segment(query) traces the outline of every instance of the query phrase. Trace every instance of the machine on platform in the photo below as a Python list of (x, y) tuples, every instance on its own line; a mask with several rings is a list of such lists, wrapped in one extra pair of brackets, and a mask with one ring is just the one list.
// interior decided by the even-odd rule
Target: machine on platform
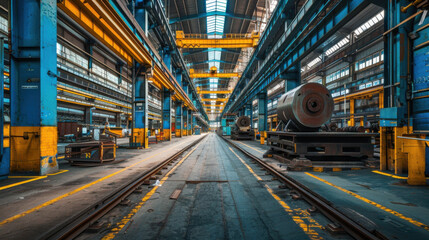
[(278, 101), (277, 111), (280, 121), (275, 131), (271, 131), (267, 132), (267, 140), (270, 150), (264, 154), (265, 157), (273, 155), (277, 158), (289, 163), (292, 168), (297, 167), (311, 167), (314, 161), (357, 160), (369, 158), (373, 158), (374, 148), (371, 142), (375, 134), (359, 132), (340, 132), (334, 131), (326, 124), (330, 119), (332, 115), (334, 107), (334, 101), (328, 89), (324, 86), (318, 83), (307, 83), (285, 93)]
[(231, 132), (231, 139), (236, 140), (253, 140), (254, 136), (254, 132), (251, 128), (251, 121), (249, 117), (245, 116), (239, 116), (235, 121), (235, 123)]

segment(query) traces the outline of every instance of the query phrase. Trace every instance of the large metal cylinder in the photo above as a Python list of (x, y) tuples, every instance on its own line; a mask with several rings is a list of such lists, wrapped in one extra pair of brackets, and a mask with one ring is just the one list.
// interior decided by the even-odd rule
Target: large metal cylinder
[(293, 122), (292, 127), (293, 127), (300, 131), (314, 131), (330, 119), (332, 115), (334, 107), (334, 101), (328, 89), (324, 86), (318, 83), (306, 83), (285, 93), (278, 101), (277, 110), (278, 118), (286, 123), (290, 120)]
[(250, 118), (246, 116), (241, 116), (236, 119), (235, 124), (240, 128), (242, 127), (246, 127), (250, 126)]

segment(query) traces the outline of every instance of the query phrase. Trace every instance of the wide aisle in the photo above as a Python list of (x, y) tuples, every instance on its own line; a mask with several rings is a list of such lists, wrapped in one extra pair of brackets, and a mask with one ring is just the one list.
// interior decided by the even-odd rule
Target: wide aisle
[[(127, 239), (241, 239), (307, 239), (310, 235), (306, 234), (267, 189), (265, 185), (266, 180), (258, 179), (238, 157), (237, 151), (233, 152), (226, 143), (215, 134), (211, 134), (196, 147), (196, 148), (177, 168), (143, 205), (130, 221), (117, 233), (107, 235), (108, 238)], [(170, 198), (175, 190), (182, 190), (176, 201)], [(317, 233), (312, 232), (312, 237), (318, 237)]]

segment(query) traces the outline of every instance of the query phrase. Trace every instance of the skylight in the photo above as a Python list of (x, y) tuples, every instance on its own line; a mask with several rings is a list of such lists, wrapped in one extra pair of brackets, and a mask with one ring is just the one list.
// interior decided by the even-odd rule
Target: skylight
[(375, 16), (363, 24), (354, 31), (356, 35), (359, 35), (370, 28), (377, 23), (384, 19), (384, 10), (383, 10)]
[[(221, 38), (224, 31), (225, 20), (225, 16), (213, 15), (215, 16), (207, 16), (207, 30), (208, 38)], [(207, 13), (212, 12), (226, 12), (227, 0), (206, 0), (206, 9)], [(213, 51), (209, 48), (208, 56), (209, 64), (209, 68), (213, 66), (219, 69), (220, 67), (220, 62), (215, 60), (221, 60), (221, 51), (217, 50)]]
[(325, 52), (327, 56), (328, 56), (336, 51), (348, 43), (349, 43), (349, 36), (346, 37), (339, 42), (335, 44), (335, 45), (330, 48)]

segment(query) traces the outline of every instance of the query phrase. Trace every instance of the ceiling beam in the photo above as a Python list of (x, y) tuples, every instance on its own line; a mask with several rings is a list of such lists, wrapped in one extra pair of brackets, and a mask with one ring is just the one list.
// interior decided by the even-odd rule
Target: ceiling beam
[(179, 22), (192, 20), (196, 19), (205, 18), (211, 16), (223, 16), (227, 17), (240, 19), (245, 20), (251, 20), (256, 21), (256, 18), (254, 18), (250, 16), (239, 14), (216, 11), (212, 11), (214, 12), (209, 12), (197, 14), (188, 15), (176, 18), (174, 18), (170, 19), (169, 23), (172, 24)]

